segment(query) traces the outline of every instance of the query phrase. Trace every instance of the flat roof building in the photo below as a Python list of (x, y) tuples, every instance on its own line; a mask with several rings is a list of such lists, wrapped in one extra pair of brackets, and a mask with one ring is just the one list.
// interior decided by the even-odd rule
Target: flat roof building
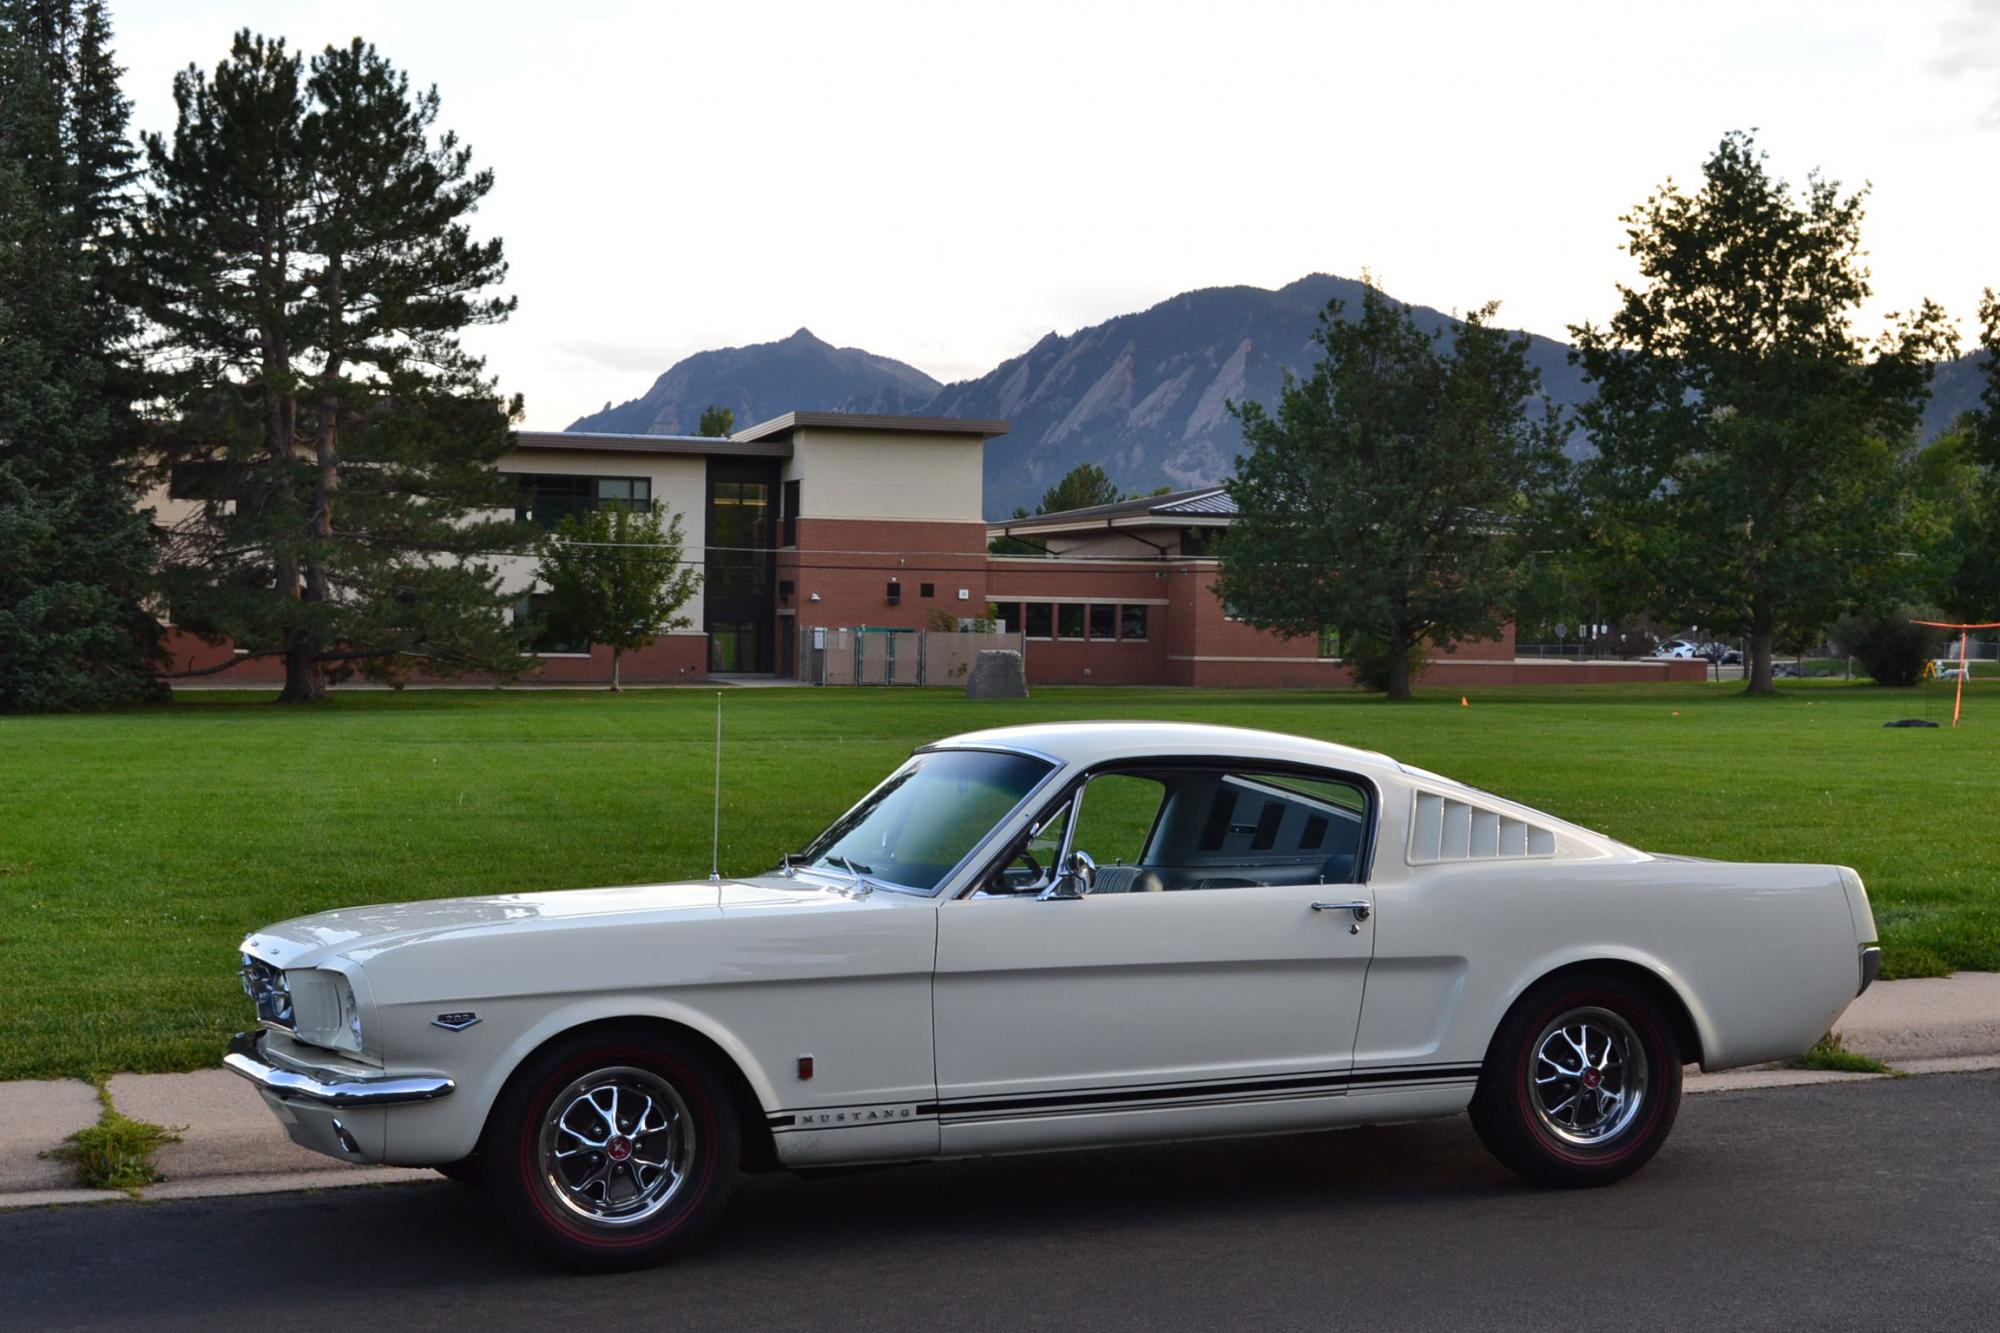
[[(632, 684), (752, 675), (820, 682), (913, 678), (895, 665), (904, 633), (992, 620), (1024, 653), (1030, 683), (1331, 687), (1351, 683), (1336, 635), (1283, 639), (1232, 619), (1214, 594), (1215, 540), (1236, 516), (1235, 503), (1221, 485), (988, 524), (982, 513), (985, 444), (1008, 431), (1006, 421), (795, 411), (723, 437), (521, 431), (497, 467), (521, 480), (516, 517), (551, 530), (567, 514), (617, 503), (680, 517), (686, 559), (700, 563), (702, 586), (682, 612), (690, 624), (623, 658), (621, 677)], [(1469, 685), (1537, 680), (1656, 679), (1698, 674), (1704, 663), (1539, 663), (1515, 660), (1512, 627), (1495, 641), (1463, 644), (1437, 658), (1427, 681)], [(546, 640), (523, 646), (535, 660), (524, 681), (603, 684), (611, 679), (609, 649)], [(504, 555), (496, 562), (521, 615), (535, 607), (535, 556)], [(233, 649), (179, 633), (170, 638), (177, 670), (218, 666)], [(240, 681), (282, 678), (278, 660), (258, 657), (219, 674)]]

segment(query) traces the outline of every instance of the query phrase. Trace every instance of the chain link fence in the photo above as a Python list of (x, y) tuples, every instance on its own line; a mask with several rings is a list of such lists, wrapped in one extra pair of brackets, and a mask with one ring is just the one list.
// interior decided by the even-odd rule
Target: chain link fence
[(980, 650), (1014, 650), (1026, 656), (1025, 635), (1011, 632), (954, 632), (896, 628), (843, 628), (811, 627), (800, 629), (800, 681), (822, 685), (941, 686), (963, 685)]

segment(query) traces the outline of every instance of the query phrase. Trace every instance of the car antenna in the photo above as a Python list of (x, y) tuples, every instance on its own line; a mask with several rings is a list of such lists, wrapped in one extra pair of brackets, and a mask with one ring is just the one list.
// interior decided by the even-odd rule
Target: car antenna
[(716, 698), (712, 822), (711, 870), (709, 878), (710, 882), (719, 884), (721, 879), (719, 872), (719, 838), (722, 737), (722, 691), (717, 691)]

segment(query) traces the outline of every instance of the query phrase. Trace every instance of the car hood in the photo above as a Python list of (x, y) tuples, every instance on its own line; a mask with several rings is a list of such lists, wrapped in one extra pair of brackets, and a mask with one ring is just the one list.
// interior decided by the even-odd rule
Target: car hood
[(383, 950), (426, 939), (627, 922), (636, 919), (715, 918), (735, 909), (767, 909), (840, 900), (818, 884), (771, 876), (748, 880), (708, 881), (481, 896), (350, 907), (290, 919), (253, 932), (243, 941), (242, 951), (279, 967), (311, 967), (338, 955), (362, 962)]

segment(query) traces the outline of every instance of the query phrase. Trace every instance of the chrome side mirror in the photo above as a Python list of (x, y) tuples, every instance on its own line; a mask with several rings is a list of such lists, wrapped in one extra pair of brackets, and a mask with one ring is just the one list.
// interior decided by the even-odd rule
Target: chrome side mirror
[(1042, 900), (1069, 900), (1083, 898), (1094, 887), (1097, 870), (1096, 864), (1087, 852), (1077, 849), (1070, 853), (1049, 885), (1038, 897)]

